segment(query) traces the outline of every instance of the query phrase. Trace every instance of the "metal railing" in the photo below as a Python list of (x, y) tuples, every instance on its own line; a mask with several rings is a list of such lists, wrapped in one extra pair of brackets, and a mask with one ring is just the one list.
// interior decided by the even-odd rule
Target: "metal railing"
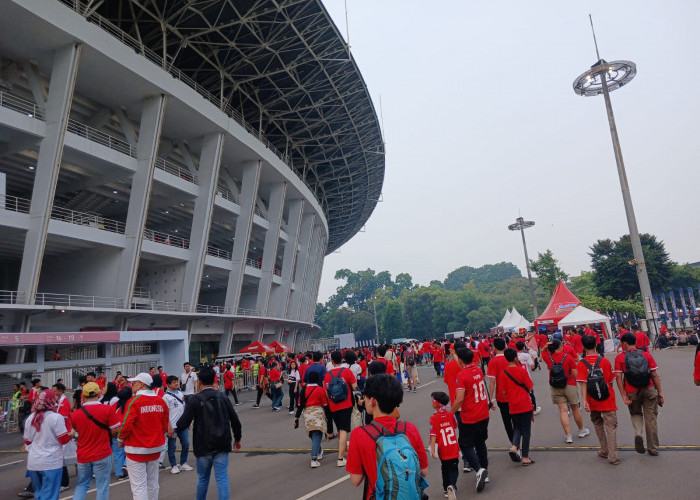
[(78, 212), (60, 207), (54, 206), (51, 213), (51, 218), (57, 220), (77, 225), (81, 225), (124, 235), (125, 229), (124, 223), (115, 220), (107, 219), (97, 214)]
[(103, 308), (114, 309), (123, 309), (123, 302), (122, 298), (116, 297), (109, 297), (91, 296), (67, 294), (49, 293), (36, 293), (35, 305), (50, 306), (73, 307)]
[(150, 299), (151, 295), (150, 296), (150, 291), (146, 289), (138, 287), (136, 287), (133, 294), (133, 298), (146, 299)]
[(260, 209), (259, 209), (257, 205), (256, 205), (254, 209), (254, 213), (264, 219), (267, 220), (268, 218), (267, 214)]
[(290, 169), (310, 190), (315, 191), (306, 181), (301, 173), (293, 165), (288, 155), (282, 152), (275, 146), (256, 128), (245, 121), (244, 117), (227, 102), (223, 101), (173, 65), (172, 61), (168, 62), (164, 58), (145, 46), (139, 41), (125, 32), (105, 18), (88, 8), (88, 4), (82, 0), (58, 0), (62, 3), (78, 13), (88, 21), (98, 26), (125, 45), (133, 49), (147, 59), (190, 87), (223, 112), (232, 118), (248, 132), (255, 137), (267, 148), (286, 164), (290, 167)]
[(136, 150), (128, 143), (73, 119), (69, 119), (67, 129), (68, 131), (92, 141), (103, 145), (109, 148), (130, 156), (132, 157), (136, 157)]
[(217, 194), (223, 198), (240, 206), (240, 202), (237, 196), (227, 188), (219, 184), (217, 187)]
[(202, 304), (197, 304), (196, 309), (196, 313), (226, 315), (230, 314), (230, 308), (221, 306), (217, 306)]
[(245, 316), (263, 316), (263, 315), (262, 311), (252, 309), (242, 308), (238, 308), (237, 313), (238, 315)]
[(21, 291), (5, 290), (0, 290), (0, 304), (11, 304), (24, 303), (25, 292)]
[(197, 184), (197, 178), (187, 169), (179, 166), (161, 157), (156, 157), (155, 167), (173, 175), (194, 184)]
[(29, 214), (30, 204), (30, 200), (7, 195), (0, 195), (0, 209), (22, 213)]
[(228, 260), (232, 260), (232, 252), (228, 251), (211, 246), (207, 246), (207, 255), (209, 255), (223, 259)]
[(5, 92), (0, 92), (0, 107), (6, 108), (26, 115), (32, 118), (36, 118), (40, 120), (45, 120), (45, 112), (43, 107), (32, 102)]
[(246, 266), (248, 266), (253, 267), (257, 269), (261, 269), (261, 263), (260, 259), (256, 260), (255, 260), (251, 258), (246, 258)]
[(184, 238), (166, 233), (161, 232), (146, 228), (144, 232), (144, 239), (158, 243), (172, 246), (185, 249), (189, 249), (189, 241)]
[(156, 301), (152, 300), (147, 302), (141, 303), (132, 302), (132, 309), (147, 310), (152, 310), (172, 312), (189, 312), (188, 304), (184, 303), (180, 303), (164, 301)]

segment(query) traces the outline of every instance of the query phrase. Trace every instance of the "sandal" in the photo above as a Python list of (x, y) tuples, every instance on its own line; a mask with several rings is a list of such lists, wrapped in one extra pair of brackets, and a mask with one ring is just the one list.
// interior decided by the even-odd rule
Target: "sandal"
[(513, 462), (521, 462), (521, 458), (519, 453), (517, 451), (513, 451), (511, 450), (508, 452), (510, 457)]
[(522, 466), (529, 466), (535, 464), (535, 461), (532, 459), (531, 458), (529, 462), (522, 462)]

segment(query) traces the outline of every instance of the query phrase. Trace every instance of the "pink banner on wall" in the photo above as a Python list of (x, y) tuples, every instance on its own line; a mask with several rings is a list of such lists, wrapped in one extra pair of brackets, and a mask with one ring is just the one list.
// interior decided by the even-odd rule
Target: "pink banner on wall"
[(77, 343), (100, 342), (115, 342), (120, 340), (120, 332), (115, 331), (109, 332), (66, 332), (44, 333), (16, 333), (4, 334), (0, 333), (0, 345), (34, 344), (38, 345), (43, 344), (62, 344)]

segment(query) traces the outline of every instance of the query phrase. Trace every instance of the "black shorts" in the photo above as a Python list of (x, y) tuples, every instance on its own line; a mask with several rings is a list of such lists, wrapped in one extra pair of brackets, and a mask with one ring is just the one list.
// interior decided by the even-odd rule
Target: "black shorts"
[(337, 411), (331, 412), (331, 416), (334, 423), (336, 427), (339, 431), (342, 430), (347, 432), (351, 432), (351, 427), (352, 407), (347, 408), (343, 409)]

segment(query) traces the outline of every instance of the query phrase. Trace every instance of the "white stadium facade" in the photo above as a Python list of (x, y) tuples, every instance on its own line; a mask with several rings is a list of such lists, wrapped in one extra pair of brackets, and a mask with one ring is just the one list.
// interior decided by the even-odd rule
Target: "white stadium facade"
[(169, 373), (179, 373), (184, 359), (197, 363), (218, 354), (233, 352), (253, 341), (279, 341), (298, 350), (308, 345), (324, 258), (361, 230), (379, 200), (384, 177), (384, 148), (377, 116), (363, 78), (342, 37), (319, 0), (0, 0), (0, 378), (0, 382), (40, 374), (45, 386), (62, 377), (68, 386), (88, 370), (135, 372), (161, 363)]

